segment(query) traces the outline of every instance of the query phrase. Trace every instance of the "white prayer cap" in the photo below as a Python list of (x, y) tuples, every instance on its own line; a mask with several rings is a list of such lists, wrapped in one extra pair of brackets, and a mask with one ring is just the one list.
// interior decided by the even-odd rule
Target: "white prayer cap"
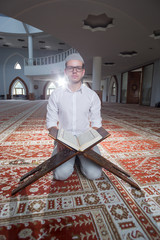
[(82, 62), (83, 64), (84, 62), (84, 61), (80, 54), (78, 53), (72, 53), (74, 54), (70, 54), (70, 55), (66, 57), (65, 61), (66, 63), (71, 60), (78, 60)]

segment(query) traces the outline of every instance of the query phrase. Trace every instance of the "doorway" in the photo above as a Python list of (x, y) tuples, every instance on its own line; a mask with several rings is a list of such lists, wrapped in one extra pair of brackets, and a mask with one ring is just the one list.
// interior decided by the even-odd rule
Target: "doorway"
[(128, 72), (128, 78), (127, 95), (127, 103), (132, 104), (139, 104), (140, 102), (140, 90), (141, 74), (143, 72), (139, 71), (132, 71)]

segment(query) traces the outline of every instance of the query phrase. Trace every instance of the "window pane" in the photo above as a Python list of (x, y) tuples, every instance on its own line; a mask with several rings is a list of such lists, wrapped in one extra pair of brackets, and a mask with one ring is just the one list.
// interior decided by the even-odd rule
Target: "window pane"
[(18, 81), (15, 85), (15, 88), (23, 88), (22, 84)]
[(48, 87), (47, 92), (48, 97), (50, 94), (51, 96), (52, 91), (57, 87), (55, 85), (52, 81)]
[(142, 105), (146, 105), (149, 106), (150, 104), (151, 96), (152, 82), (153, 66), (154, 65), (149, 65), (145, 67), (144, 66), (143, 77), (142, 92)]
[(14, 69), (18, 69), (16, 70), (21, 69), (21, 65), (17, 62), (14, 67)]
[(112, 96), (115, 96), (116, 94), (116, 86), (115, 82), (113, 82), (112, 87)]
[(121, 97), (121, 103), (126, 103), (127, 97), (127, 91), (128, 77), (128, 73), (124, 73), (122, 76), (122, 82)]
[(23, 93), (23, 89), (21, 89), (17, 88), (16, 91), (16, 92), (18, 95), (22, 95)]
[(20, 81), (16, 81), (15, 85), (14, 83), (12, 94), (15, 95), (25, 95), (25, 90), (23, 85)]

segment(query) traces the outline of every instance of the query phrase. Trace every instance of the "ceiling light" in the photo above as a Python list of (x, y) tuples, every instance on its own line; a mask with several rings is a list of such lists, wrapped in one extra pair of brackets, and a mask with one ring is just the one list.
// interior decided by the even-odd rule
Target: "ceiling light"
[(9, 47), (9, 44), (3, 44), (4, 47)]
[(104, 65), (107, 66), (112, 66), (116, 64), (113, 62), (105, 62)]
[(134, 56), (138, 54), (136, 51), (124, 51), (122, 52), (121, 53), (120, 51), (119, 56), (126, 57), (130, 57)]
[(46, 49), (50, 49), (52, 47), (50, 46), (45, 46)]
[(18, 41), (22, 42), (26, 41), (23, 39), (17, 39)]

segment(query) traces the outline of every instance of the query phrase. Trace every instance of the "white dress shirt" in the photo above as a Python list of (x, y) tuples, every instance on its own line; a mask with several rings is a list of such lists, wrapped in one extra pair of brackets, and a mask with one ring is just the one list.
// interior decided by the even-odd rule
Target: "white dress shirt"
[(52, 93), (48, 101), (47, 110), (47, 114), (46, 121), (48, 129), (55, 126), (59, 123), (58, 127), (72, 132), (72, 134), (77, 135), (82, 133), (86, 131), (91, 127), (101, 127), (101, 112), (100, 114), (101, 107), (101, 103), (99, 98), (97, 94), (92, 90), (86, 86), (82, 84), (79, 90), (73, 93), (68, 87), (60, 87), (55, 89)]

